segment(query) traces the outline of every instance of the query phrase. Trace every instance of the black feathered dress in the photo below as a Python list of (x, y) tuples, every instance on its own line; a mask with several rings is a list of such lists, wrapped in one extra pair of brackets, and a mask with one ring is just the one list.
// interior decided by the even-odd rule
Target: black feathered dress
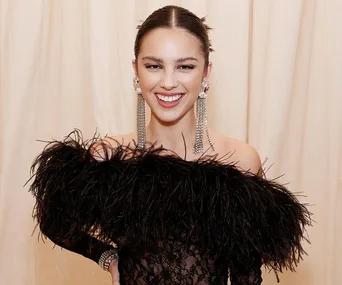
[(110, 151), (109, 157), (103, 162), (96, 161), (90, 153), (91, 145), (98, 140), (84, 141), (79, 131), (74, 131), (62, 141), (51, 141), (36, 159), (32, 167), (33, 174), (30, 189), (36, 199), (34, 214), (43, 235), (59, 246), (97, 262), (102, 253), (116, 244), (119, 252), (120, 285), (133, 284), (225, 285), (229, 277), (232, 285), (257, 285), (262, 283), (261, 272), (262, 264), (278, 272), (287, 269), (293, 270), (304, 253), (301, 243), (305, 232), (305, 226), (310, 225), (310, 214), (305, 206), (299, 202), (291, 192), (277, 182), (239, 171), (233, 164), (225, 163), (216, 157), (203, 157), (195, 161), (187, 161), (175, 155), (162, 155), (164, 149), (151, 147), (143, 151), (120, 145)]

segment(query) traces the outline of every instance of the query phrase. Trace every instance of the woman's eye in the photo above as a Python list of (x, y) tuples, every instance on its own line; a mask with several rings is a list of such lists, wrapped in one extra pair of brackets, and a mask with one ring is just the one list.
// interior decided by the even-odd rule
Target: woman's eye
[(179, 68), (185, 70), (190, 70), (194, 69), (194, 66), (192, 65), (180, 65)]
[(144, 66), (148, 69), (159, 69), (162, 67), (159, 65), (146, 65)]

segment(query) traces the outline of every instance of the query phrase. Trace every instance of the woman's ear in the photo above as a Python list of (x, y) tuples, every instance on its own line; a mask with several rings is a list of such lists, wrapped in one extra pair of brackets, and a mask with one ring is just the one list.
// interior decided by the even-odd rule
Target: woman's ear
[(204, 72), (203, 81), (207, 81), (208, 83), (210, 75), (212, 67), (212, 63), (210, 61), (208, 65), (205, 69)]
[(138, 78), (138, 73), (136, 59), (133, 59), (132, 61), (132, 65), (134, 72), (136, 78)]

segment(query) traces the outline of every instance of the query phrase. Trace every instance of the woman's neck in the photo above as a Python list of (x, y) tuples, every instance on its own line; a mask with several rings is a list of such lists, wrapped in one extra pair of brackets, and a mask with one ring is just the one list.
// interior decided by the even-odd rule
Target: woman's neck
[(155, 117), (151, 114), (151, 119), (148, 125), (146, 130), (147, 134), (147, 141), (161, 145), (166, 149), (173, 151), (179, 155), (183, 155), (185, 149), (184, 144), (187, 150), (191, 150), (195, 142), (196, 124), (196, 120), (194, 112), (190, 110), (187, 114), (176, 122), (168, 123), (161, 122)]

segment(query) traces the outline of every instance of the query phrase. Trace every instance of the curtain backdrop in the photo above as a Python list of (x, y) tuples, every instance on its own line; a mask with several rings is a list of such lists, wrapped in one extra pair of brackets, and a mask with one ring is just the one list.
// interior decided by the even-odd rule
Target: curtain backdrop
[[(135, 98), (132, 85), (133, 70), (130, 63), (133, 58), (133, 45), (137, 24), (155, 9), (168, 4), (175, 4), (188, 8), (200, 16), (207, 16), (207, 22), (213, 29), (210, 34), (215, 51), (211, 56), (213, 71), (210, 81), (209, 112), (210, 125), (226, 135), (247, 141), (258, 150), (263, 160), (267, 158), (266, 167), (272, 166), (267, 174), (270, 179), (285, 174), (281, 180), (296, 192), (304, 192), (303, 202), (310, 202), (315, 222), (308, 232), (312, 245), (304, 244), (309, 255), (300, 265), (296, 274), (286, 272), (280, 276), (281, 284), (302, 285), (342, 285), (341, 269), (342, 211), (342, 18), (342, 0), (198, 0), (176, 1), (148, 0), (0, 0), (0, 243), (0, 285), (72, 285), (111, 284), (109, 274), (104, 272), (93, 262), (57, 247), (52, 250), (53, 244), (38, 242), (31, 215), (34, 200), (24, 185), (28, 179), (31, 162), (44, 145), (36, 140), (60, 139), (74, 128), (80, 128), (86, 136), (92, 136), (96, 130), (102, 135), (129, 132), (135, 128)], [(264, 273), (265, 285), (277, 283), (274, 274)]]

